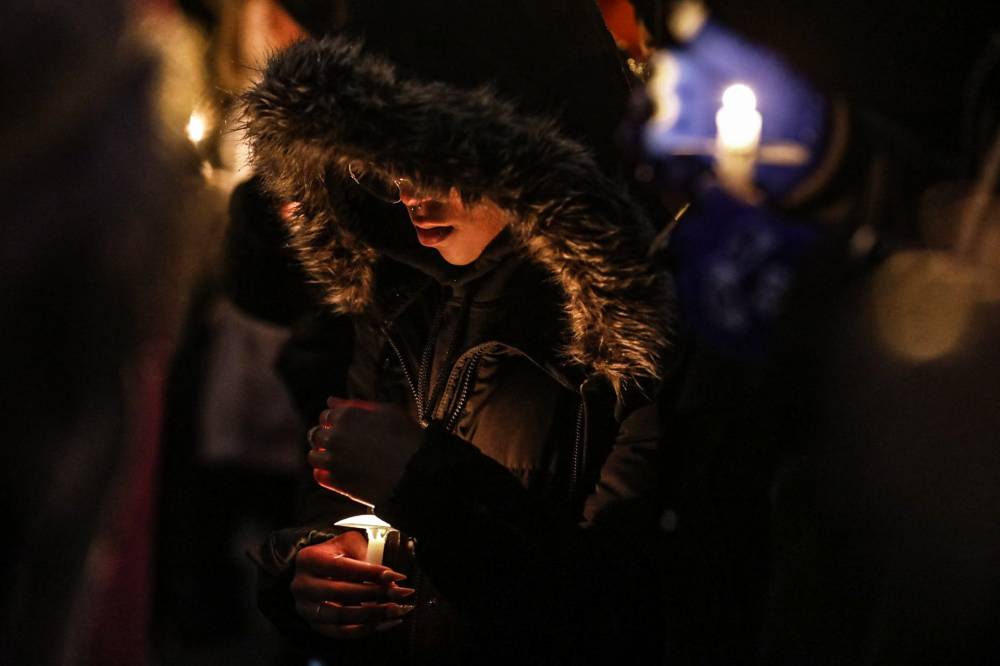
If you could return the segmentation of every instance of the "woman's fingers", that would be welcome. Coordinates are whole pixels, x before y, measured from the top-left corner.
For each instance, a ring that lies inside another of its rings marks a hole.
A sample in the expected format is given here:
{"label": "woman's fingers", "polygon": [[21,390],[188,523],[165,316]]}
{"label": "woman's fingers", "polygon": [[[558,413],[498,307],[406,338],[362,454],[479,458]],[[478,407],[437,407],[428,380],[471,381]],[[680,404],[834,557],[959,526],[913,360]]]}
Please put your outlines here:
{"label": "woman's fingers", "polygon": [[311,625],[315,631],[331,638],[344,639],[356,639],[371,636],[381,632],[388,631],[402,624],[402,619],[396,619],[394,620],[386,620],[378,623],[374,623],[357,625]]}
{"label": "woman's fingers", "polygon": [[329,637],[340,639],[362,638],[389,630],[400,625],[404,616],[413,610],[413,606],[390,603],[359,606],[347,606],[326,602],[315,603],[307,602],[296,602],[296,612],[307,621],[314,631]]}
{"label": "woman's fingers", "polygon": [[334,458],[335,457],[323,448],[313,448],[307,455],[308,464],[315,469],[328,469],[333,466]]}
{"label": "woman's fingers", "polygon": [[346,399],[332,396],[327,399],[327,405],[331,410],[337,408],[352,408],[370,412],[375,411],[379,408],[379,403],[362,400],[352,399]]}
{"label": "woman's fingers", "polygon": [[302,548],[296,555],[296,568],[310,570],[318,566],[322,568],[324,561],[336,567],[335,561],[344,556],[357,560],[364,560],[367,550],[367,539],[360,532],[351,530],[331,538],[326,541]]}
{"label": "woman's fingers", "polygon": [[309,430],[308,437],[308,442],[312,450],[327,449],[334,432],[330,429],[326,429],[319,426],[315,426]]}
{"label": "woman's fingers", "polygon": [[366,539],[358,532],[347,532],[324,542],[303,548],[296,556],[295,571],[290,590],[295,600],[296,611],[317,632],[333,638],[357,638],[388,630],[399,624],[402,617],[413,609],[404,601],[415,593],[414,589],[401,587],[396,584],[406,576],[386,567],[361,561],[366,549]]}
{"label": "woman's fingers", "polygon": [[320,414],[318,421],[321,430],[330,430],[334,428],[336,415],[335,409],[332,408],[323,410]]}
{"label": "woman's fingers", "polygon": [[414,606],[391,603],[387,603],[364,605],[344,605],[328,602],[313,603],[309,602],[296,602],[296,611],[312,625],[352,625],[375,624],[388,620],[400,619],[413,610]]}
{"label": "woman's fingers", "polygon": [[358,400],[349,400],[330,397],[327,401],[328,407],[321,412],[318,419],[318,427],[316,435],[320,435],[324,431],[334,430],[343,426],[345,422],[353,423],[359,421],[363,422],[372,415],[376,415],[384,409],[377,403]]}
{"label": "woman's fingers", "polygon": [[317,577],[354,582],[371,582],[385,584],[402,581],[406,576],[394,571],[388,567],[372,564],[337,553],[329,554],[323,551],[308,552],[304,548],[297,561],[296,565],[299,570]]}
{"label": "woman's fingers", "polygon": [[310,429],[308,436],[309,443],[314,450],[327,448],[330,441],[338,435],[340,431],[344,429],[345,425],[350,426],[354,421],[357,415],[351,413],[352,409],[360,409],[364,411],[371,411],[363,408],[356,408],[352,405],[334,405],[320,413],[316,426]]}
{"label": "woman's fingers", "polygon": [[291,592],[296,599],[318,603],[324,601],[331,601],[342,604],[356,604],[368,602],[402,601],[414,593],[415,589],[402,587],[393,583],[387,584],[333,580],[306,575],[297,575],[291,583]]}

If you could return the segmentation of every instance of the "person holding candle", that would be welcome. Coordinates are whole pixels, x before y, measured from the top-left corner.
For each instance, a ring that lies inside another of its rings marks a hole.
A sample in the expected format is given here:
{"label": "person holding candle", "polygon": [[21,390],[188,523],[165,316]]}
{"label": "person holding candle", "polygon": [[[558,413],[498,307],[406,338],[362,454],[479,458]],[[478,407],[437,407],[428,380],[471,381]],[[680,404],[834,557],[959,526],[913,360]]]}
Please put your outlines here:
{"label": "person holding candle", "polygon": [[[657,51],[650,59],[651,79],[648,88],[652,116],[644,126],[640,143],[647,156],[671,162],[662,172],[669,188],[690,188],[706,170],[714,169],[719,179],[740,197],[786,206],[800,205],[829,184],[831,172],[841,166],[847,135],[847,112],[842,100],[829,98],[774,51],[749,40],[711,16],[703,2],[684,0],[674,3],[665,21],[674,47]],[[750,158],[741,165],[739,156]]]}
{"label": "person holding candle", "polygon": [[304,504],[302,525],[278,532],[257,551],[263,609],[284,631],[319,655],[336,655],[339,663],[593,663],[623,656],[639,663],[659,663],[663,644],[664,603],[658,584],[663,494],[659,472],[660,384],[671,360],[667,341],[671,296],[668,281],[646,258],[653,228],[622,182],[613,138],[629,92],[615,48],[591,2],[440,2],[346,3],[347,15],[311,28],[312,34],[335,33],[332,38],[298,44],[274,58],[247,100],[247,127],[266,198],[283,207],[288,243],[319,289],[326,307],[348,318],[355,344],[329,380],[330,393],[353,399],[331,398],[309,436],[314,479],[373,505],[375,513],[407,535],[400,543],[414,546],[417,568],[403,567],[387,546],[385,566],[365,563],[364,536],[331,528],[360,507],[312,483]]}
{"label": "person holding candle", "polygon": [[[681,472],[689,495],[679,499],[685,589],[675,598],[687,609],[679,630],[700,663],[987,663],[995,659],[996,593],[996,568],[987,564],[998,540],[981,517],[997,507],[983,450],[995,448],[995,392],[984,389],[967,368],[994,362],[984,308],[976,325],[967,323],[975,289],[968,265],[940,251],[961,212],[934,210],[962,189],[951,186],[920,192],[969,158],[958,154],[958,101],[988,99],[998,59],[995,45],[971,71],[966,87],[961,55],[998,24],[969,12],[950,20],[948,11],[894,4],[713,3],[712,17],[694,3],[636,1],[636,5],[676,11],[644,14],[671,31],[670,53],[659,56],[643,113],[632,133],[646,161],[642,168],[668,196],[684,191],[690,204],[661,246],[677,280],[678,345],[696,347],[690,366],[699,383],[687,393],[690,428],[676,421],[671,435],[692,461]],[[731,130],[742,125],[759,129],[751,167],[735,188],[725,152],[740,145]],[[720,120],[727,85],[746,83],[756,92],[759,120],[744,112],[731,126]],[[964,131],[977,127],[983,153],[995,144],[990,125],[966,112]],[[847,77],[837,85],[816,78],[826,57]],[[852,106],[820,93],[821,89],[847,91]],[[932,146],[935,135],[953,134],[949,146]],[[790,161],[793,147],[808,150],[808,160]],[[894,344],[877,339],[891,329]]]}

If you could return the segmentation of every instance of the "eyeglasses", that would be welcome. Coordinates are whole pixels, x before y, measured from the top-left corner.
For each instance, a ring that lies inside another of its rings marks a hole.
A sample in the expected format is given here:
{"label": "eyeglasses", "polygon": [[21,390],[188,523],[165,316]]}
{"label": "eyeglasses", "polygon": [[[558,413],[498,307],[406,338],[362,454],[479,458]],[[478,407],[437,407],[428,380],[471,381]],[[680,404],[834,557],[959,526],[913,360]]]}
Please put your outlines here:
{"label": "eyeglasses", "polygon": [[348,173],[353,181],[369,194],[384,202],[391,204],[400,203],[404,197],[409,198],[414,196],[416,190],[413,182],[408,179],[383,175],[373,168],[371,164],[360,160],[351,160],[347,166]]}

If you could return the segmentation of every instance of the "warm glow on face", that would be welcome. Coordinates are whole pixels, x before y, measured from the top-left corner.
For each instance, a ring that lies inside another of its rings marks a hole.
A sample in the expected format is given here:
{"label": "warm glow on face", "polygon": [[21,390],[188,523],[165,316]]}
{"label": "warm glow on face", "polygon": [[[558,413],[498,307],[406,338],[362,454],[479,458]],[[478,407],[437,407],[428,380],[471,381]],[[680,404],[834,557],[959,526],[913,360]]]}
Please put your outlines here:
{"label": "warm glow on face", "polygon": [[427,197],[420,193],[402,192],[401,203],[406,206],[418,240],[422,245],[436,249],[445,261],[453,265],[466,265],[478,259],[484,250],[509,222],[508,214],[491,201],[483,200],[471,205],[466,205],[457,190],[453,188],[446,197]]}

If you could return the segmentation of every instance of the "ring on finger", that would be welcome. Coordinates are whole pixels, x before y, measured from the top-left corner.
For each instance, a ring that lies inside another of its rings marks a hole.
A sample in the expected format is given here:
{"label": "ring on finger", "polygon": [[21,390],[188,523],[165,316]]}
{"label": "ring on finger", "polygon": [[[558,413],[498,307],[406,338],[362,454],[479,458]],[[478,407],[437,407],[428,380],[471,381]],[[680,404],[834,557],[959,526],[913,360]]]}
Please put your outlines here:
{"label": "ring on finger", "polygon": [[312,426],[307,432],[307,443],[312,446],[314,439],[315,434],[319,427],[320,426]]}
{"label": "ring on finger", "polygon": [[321,602],[316,605],[314,614],[314,618],[316,622],[321,622],[321,614],[325,604]]}

